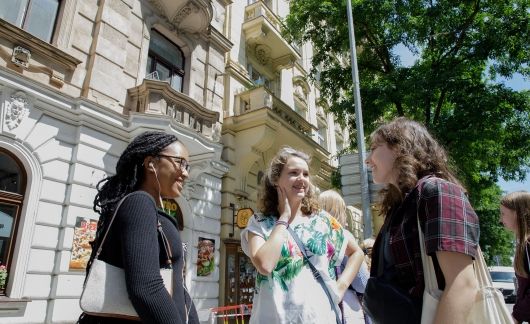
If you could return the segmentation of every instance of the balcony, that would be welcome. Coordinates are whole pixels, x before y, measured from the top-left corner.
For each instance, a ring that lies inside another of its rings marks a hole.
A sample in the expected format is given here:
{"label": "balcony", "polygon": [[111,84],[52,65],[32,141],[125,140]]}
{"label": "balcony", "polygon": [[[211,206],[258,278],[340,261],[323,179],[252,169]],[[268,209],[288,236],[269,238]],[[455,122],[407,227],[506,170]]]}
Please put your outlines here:
{"label": "balcony", "polygon": [[151,3],[180,31],[184,31],[190,33],[200,33],[206,31],[213,17],[213,11],[211,1],[203,0],[150,0]]}
{"label": "balcony", "polygon": [[292,66],[300,57],[296,50],[282,37],[281,32],[282,25],[280,19],[265,5],[263,1],[257,1],[245,8],[245,19],[242,27],[250,54],[253,54],[257,61],[264,66],[270,65],[276,71]]}
{"label": "balcony", "polygon": [[304,135],[311,136],[311,132],[316,128],[312,125],[299,114],[278,98],[273,95],[268,89],[262,86],[237,94],[235,102],[236,105],[235,110],[235,114],[238,116],[263,108],[267,108],[273,112],[282,120],[286,122]]}
{"label": "balcony", "polygon": [[128,89],[128,96],[125,108],[126,113],[134,112],[146,114],[170,116],[173,120],[185,127],[190,128],[200,133],[209,138],[212,138],[214,126],[219,118],[219,113],[212,111],[206,109],[194,100],[186,95],[175,90],[165,81],[152,80],[144,79],[143,83],[136,87]]}

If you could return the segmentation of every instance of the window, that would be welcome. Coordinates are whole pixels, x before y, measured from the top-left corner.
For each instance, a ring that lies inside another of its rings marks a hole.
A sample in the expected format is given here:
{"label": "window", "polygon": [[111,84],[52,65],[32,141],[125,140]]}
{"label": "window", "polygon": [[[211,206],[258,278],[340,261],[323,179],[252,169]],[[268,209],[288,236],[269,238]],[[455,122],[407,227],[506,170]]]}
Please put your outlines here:
{"label": "window", "polygon": [[51,42],[56,22],[60,4],[60,0],[10,0],[6,1],[0,1],[0,18],[1,18],[37,37],[47,42]]}
{"label": "window", "polygon": [[185,65],[184,55],[181,49],[155,30],[152,30],[151,35],[147,65],[147,78],[149,78],[169,82],[172,88],[179,92],[183,92],[184,67]]}
{"label": "window", "polygon": [[267,89],[272,90],[272,84],[270,80],[259,72],[250,64],[247,65],[247,70],[249,74],[250,78],[256,86],[265,86]]}
{"label": "window", "polygon": [[[16,238],[16,234],[24,197],[23,194],[25,190],[26,177],[21,164],[5,151],[0,149],[0,264],[6,267],[8,274],[10,269],[10,266]],[[4,295],[7,282],[0,284],[0,295]],[[6,279],[9,280],[9,275]]]}
{"label": "window", "polygon": [[323,123],[318,122],[318,127],[317,136],[318,142],[323,148],[327,149],[327,126]]}

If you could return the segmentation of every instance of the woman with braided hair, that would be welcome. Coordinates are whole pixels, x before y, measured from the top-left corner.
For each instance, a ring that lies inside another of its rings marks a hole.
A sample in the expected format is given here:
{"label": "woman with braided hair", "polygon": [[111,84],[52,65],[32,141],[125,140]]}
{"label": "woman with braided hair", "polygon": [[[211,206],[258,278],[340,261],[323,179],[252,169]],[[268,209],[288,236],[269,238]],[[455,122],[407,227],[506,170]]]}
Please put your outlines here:
{"label": "woman with braided hair", "polygon": [[[87,269],[88,271],[102,236],[105,232],[119,202],[125,197],[117,212],[108,233],[99,259],[113,265],[124,269],[127,290],[131,302],[143,323],[199,323],[197,312],[187,291],[182,277],[183,263],[183,254],[182,243],[175,219],[167,214],[163,209],[162,198],[176,198],[180,196],[189,171],[189,154],[187,149],[175,136],[161,132],[144,132],[133,140],[121,155],[116,165],[116,174],[100,181],[97,186],[98,192],[94,200],[94,210],[100,214],[96,238],[93,244],[93,253]],[[161,238],[156,228],[160,224],[168,241],[172,253],[173,283],[173,295],[169,294],[164,285],[160,271],[168,257],[166,251],[157,244]],[[128,320],[90,315],[83,313],[78,323],[128,323]]]}

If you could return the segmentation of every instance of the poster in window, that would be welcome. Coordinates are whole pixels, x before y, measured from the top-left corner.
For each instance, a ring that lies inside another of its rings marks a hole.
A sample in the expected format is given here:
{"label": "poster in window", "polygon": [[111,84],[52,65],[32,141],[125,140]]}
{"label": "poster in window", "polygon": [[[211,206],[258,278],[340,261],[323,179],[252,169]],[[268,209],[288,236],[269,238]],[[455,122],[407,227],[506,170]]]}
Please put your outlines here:
{"label": "poster in window", "polygon": [[77,217],[76,222],[74,229],[74,235],[73,239],[71,259],[69,265],[69,270],[85,270],[88,261],[92,250],[90,244],[90,242],[94,240],[96,234],[97,226],[97,220],[86,218],[81,217]]}
{"label": "poster in window", "polygon": [[215,263],[214,257],[215,255],[215,240],[201,237],[199,237],[198,244],[197,272],[197,276],[208,276],[213,272]]}

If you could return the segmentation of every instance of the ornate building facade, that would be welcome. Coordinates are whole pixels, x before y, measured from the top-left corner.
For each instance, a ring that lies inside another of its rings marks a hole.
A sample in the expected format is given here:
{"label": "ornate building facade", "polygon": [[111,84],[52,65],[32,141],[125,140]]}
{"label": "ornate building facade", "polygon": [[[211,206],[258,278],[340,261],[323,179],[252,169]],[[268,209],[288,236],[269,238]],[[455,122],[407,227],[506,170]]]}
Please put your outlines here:
{"label": "ornate building facade", "polygon": [[282,145],[290,145],[311,154],[314,183],[322,190],[330,188],[330,175],[337,166],[336,153],[350,139],[326,112],[326,103],[319,98],[319,89],[307,81],[312,47],[291,45],[281,36],[282,21],[290,9],[288,0],[254,1],[244,0],[57,0],[2,1],[0,8],[0,323],[74,323],[80,312],[78,302],[84,278],[84,269],[75,265],[86,253],[82,242],[99,216],[91,209],[98,181],[113,173],[117,158],[132,138],[146,130],[162,130],[176,135],[190,149],[191,175],[183,196],[167,206],[173,206],[182,226],[182,238],[189,248],[186,257],[186,282],[203,319],[207,318],[209,308],[221,305],[250,303],[253,283],[252,267],[239,249],[239,230],[244,226],[245,210],[256,209],[258,182],[269,160]]}

